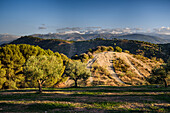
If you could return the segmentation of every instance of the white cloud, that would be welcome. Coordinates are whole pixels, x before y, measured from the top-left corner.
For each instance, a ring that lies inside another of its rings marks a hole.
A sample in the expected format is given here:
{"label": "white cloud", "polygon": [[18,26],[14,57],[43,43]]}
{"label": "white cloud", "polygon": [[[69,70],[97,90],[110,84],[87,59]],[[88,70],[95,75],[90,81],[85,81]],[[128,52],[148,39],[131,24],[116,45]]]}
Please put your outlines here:
{"label": "white cloud", "polygon": [[97,27],[94,26],[90,27],[83,27],[85,28],[81,27],[70,27],[60,28],[56,29],[57,32],[64,33],[79,33],[90,34],[94,34],[107,33],[116,34],[120,34],[127,33],[125,34],[132,33],[136,33],[141,31],[143,29],[139,28],[127,28],[129,27],[125,28],[118,28],[110,29],[112,28],[108,29],[102,29],[101,27]]}
{"label": "white cloud", "polygon": [[153,29],[155,33],[161,34],[170,35],[170,27],[166,27],[162,26],[164,27],[158,28]]}

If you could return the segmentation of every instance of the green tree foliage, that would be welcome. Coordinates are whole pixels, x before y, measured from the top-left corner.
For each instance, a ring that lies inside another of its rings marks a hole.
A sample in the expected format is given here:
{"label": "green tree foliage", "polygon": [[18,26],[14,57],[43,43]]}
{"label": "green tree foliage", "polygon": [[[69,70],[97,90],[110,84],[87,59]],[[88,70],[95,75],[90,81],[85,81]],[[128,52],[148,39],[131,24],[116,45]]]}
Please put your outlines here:
{"label": "green tree foliage", "polygon": [[48,54],[49,56],[51,51],[53,53],[52,56],[54,54],[51,50],[47,50],[45,51],[41,48],[38,46],[34,46],[26,44],[21,44],[19,45],[18,45],[20,49],[21,54],[22,53],[26,60],[31,56],[45,55],[47,55]]}
{"label": "green tree foliage", "polygon": [[38,83],[39,89],[40,94],[42,91],[42,87],[43,85],[48,86],[53,86],[56,82],[60,80],[62,75],[64,71],[64,69],[63,62],[61,58],[57,58],[56,56],[49,56],[42,55],[38,56],[31,56],[27,61],[24,67],[25,75],[26,73],[28,81],[30,81]]}
{"label": "green tree foliage", "polygon": [[112,46],[108,46],[108,51],[114,51],[114,48]]}
{"label": "green tree foliage", "polygon": [[22,67],[25,62],[25,59],[20,51],[20,50],[19,46],[15,45],[7,45],[7,46],[0,48],[0,58],[2,65],[3,63],[2,68],[5,69],[6,73],[5,75],[6,79],[6,81],[3,85],[3,88],[16,88],[20,86],[17,86],[17,83],[19,83],[24,80],[24,77],[22,73],[23,67]]}
{"label": "green tree foliage", "polygon": [[84,53],[79,56],[82,63],[83,62],[87,62],[89,58],[88,54]]}
{"label": "green tree foliage", "polygon": [[70,79],[74,80],[75,84],[75,87],[79,86],[77,84],[77,82],[80,78],[81,79],[85,80],[88,79],[88,78],[91,74],[90,70],[85,67],[87,66],[83,63],[78,61],[76,61],[69,63],[66,67],[65,72],[66,76],[70,77]]}
{"label": "green tree foliage", "polygon": [[87,50],[90,52],[94,51],[90,48]]}
{"label": "green tree foliage", "polygon": [[114,50],[116,51],[114,52],[122,52],[122,49],[118,46],[116,46]]}
{"label": "green tree foliage", "polygon": [[124,50],[125,53],[131,53],[127,50]]}
{"label": "green tree foliage", "polygon": [[154,68],[152,71],[152,73],[148,80],[150,81],[148,82],[155,83],[160,83],[164,82],[165,87],[167,87],[168,86],[167,81],[167,79],[170,79],[170,56],[166,64],[161,66],[158,68]]}
{"label": "green tree foliage", "polygon": [[113,66],[116,72],[117,71],[126,72],[128,70],[129,66],[130,65],[127,65],[124,61],[119,58],[115,59],[117,60],[113,60]]}
{"label": "green tree foliage", "polygon": [[101,50],[102,52],[107,51],[108,47],[104,46],[101,46]]}
{"label": "green tree foliage", "polygon": [[63,60],[63,64],[66,65],[67,65],[70,59],[65,55],[63,53],[59,54],[61,55],[61,59]]}
{"label": "green tree foliage", "polygon": [[6,72],[5,69],[2,68],[2,65],[0,60],[0,90],[3,86],[3,85],[6,81],[6,77],[5,76]]}
{"label": "green tree foliage", "polygon": [[0,48],[0,59],[1,63],[0,65],[1,73],[5,73],[5,75],[3,74],[0,75],[1,76],[0,85],[0,89],[3,88],[13,88],[28,87],[26,79],[27,79],[27,76],[24,75],[23,70],[23,66],[24,64],[30,56],[47,55],[47,56],[51,55],[55,56],[59,59],[61,59],[62,55],[61,55],[57,52],[54,53],[53,51],[49,50],[45,50],[37,46],[30,45],[24,44],[14,45],[16,44],[12,44],[1,47]]}

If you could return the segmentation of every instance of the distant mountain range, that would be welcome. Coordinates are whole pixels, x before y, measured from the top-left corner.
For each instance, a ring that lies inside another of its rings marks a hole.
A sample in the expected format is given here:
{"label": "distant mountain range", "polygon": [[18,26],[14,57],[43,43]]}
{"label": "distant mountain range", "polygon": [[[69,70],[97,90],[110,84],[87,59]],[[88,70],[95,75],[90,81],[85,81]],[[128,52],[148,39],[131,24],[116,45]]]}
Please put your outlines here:
{"label": "distant mountain range", "polygon": [[[153,43],[158,44],[170,43],[170,35],[155,34],[150,33],[146,34],[119,34],[103,33],[98,33],[94,34],[86,33],[88,34],[74,33],[51,33],[47,34],[34,34],[29,36],[38,37],[44,39],[58,39],[70,41],[82,41],[95,39],[97,38],[112,39],[117,38],[115,39],[120,39],[135,40],[149,42]],[[0,45],[6,43],[8,43],[14,40],[15,40],[21,36],[17,36],[8,34],[0,34]]]}
{"label": "distant mountain range", "polygon": [[[35,34],[30,36],[37,37],[44,39],[59,39],[71,41],[81,41],[94,39],[98,38],[111,39],[118,38],[116,39],[121,39],[136,40],[148,42],[159,44],[168,43],[170,42],[170,35],[169,38],[162,35],[154,35],[156,36],[152,35],[138,34],[112,34],[108,33],[92,34],[87,34],[71,33],[66,34],[58,33],[51,33],[47,34]],[[162,38],[158,37],[161,36]]]}
{"label": "distant mountain range", "polygon": [[0,34],[0,45],[6,43],[8,43],[14,40],[15,40],[21,36],[17,36],[8,34]]}

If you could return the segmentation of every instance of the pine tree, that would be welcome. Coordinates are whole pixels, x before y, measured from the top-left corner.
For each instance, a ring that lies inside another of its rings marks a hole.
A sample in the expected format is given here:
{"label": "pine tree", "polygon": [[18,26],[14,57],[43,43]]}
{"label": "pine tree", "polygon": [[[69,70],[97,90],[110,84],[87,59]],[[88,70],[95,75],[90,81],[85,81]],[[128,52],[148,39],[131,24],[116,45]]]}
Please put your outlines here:
{"label": "pine tree", "polygon": [[17,83],[21,82],[24,78],[23,74],[22,73],[22,67],[25,62],[25,59],[20,51],[19,46],[15,45],[14,45],[10,44],[12,45],[7,45],[4,47],[0,48],[0,58],[2,65],[3,63],[2,68],[5,69],[6,73],[5,72],[6,82],[4,82],[3,87],[4,88],[17,88]]}

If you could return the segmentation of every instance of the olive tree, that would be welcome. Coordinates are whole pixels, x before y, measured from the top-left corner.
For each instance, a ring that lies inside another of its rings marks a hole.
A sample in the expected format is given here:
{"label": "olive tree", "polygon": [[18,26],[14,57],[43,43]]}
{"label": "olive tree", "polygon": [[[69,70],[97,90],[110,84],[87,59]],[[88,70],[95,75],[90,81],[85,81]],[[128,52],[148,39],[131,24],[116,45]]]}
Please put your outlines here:
{"label": "olive tree", "polygon": [[25,74],[26,74],[29,82],[30,79],[30,81],[38,83],[39,91],[39,93],[42,93],[42,87],[44,84],[50,86],[54,85],[58,80],[60,80],[61,77],[64,71],[64,68],[62,59],[58,57],[54,56],[49,56],[41,55],[39,56],[31,56],[27,61],[25,64],[24,69]]}
{"label": "olive tree", "polygon": [[114,50],[116,51],[114,52],[122,52],[122,49],[118,46],[116,46]]}
{"label": "olive tree", "polygon": [[80,79],[84,79],[84,80],[88,79],[89,76],[90,78],[91,73],[89,69],[85,68],[87,67],[86,64],[83,63],[79,61],[75,61],[70,63],[66,66],[65,72],[66,76],[70,77],[70,79],[74,80],[75,84],[75,88],[76,87],[78,86],[77,81]]}

